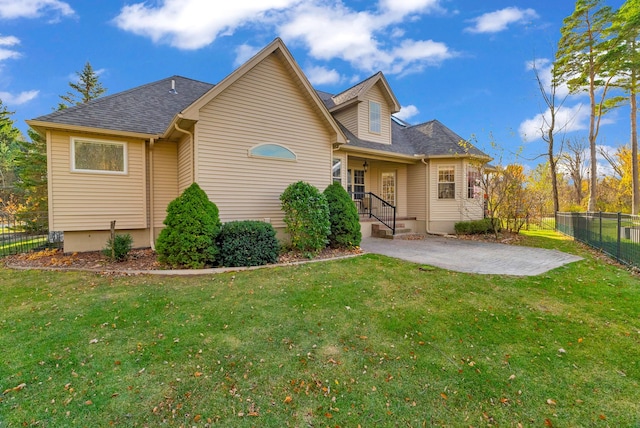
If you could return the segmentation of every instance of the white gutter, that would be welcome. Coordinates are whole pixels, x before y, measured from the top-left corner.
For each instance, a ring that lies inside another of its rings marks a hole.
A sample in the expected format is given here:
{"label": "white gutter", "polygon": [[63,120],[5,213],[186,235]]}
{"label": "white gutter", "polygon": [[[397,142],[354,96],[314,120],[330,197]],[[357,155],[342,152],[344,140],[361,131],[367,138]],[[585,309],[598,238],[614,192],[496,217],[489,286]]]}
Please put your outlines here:
{"label": "white gutter", "polygon": [[150,245],[151,249],[155,251],[155,231],[154,224],[155,220],[154,213],[154,171],[153,154],[153,150],[155,142],[154,138],[149,138],[149,185],[150,191],[149,200],[150,208],[149,206],[150,229]]}

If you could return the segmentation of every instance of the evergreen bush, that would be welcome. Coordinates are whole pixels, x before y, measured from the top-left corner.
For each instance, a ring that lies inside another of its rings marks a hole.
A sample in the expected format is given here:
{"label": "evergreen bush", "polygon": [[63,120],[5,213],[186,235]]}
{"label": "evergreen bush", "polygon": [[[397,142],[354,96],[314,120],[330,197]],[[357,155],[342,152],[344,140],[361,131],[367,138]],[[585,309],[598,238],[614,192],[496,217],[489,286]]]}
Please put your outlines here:
{"label": "evergreen bush", "polygon": [[317,252],[326,247],[328,241],[327,237],[330,232],[329,210],[326,198],[316,187],[303,181],[299,181],[288,186],[280,197],[287,232],[289,233],[292,248],[305,252]]}
{"label": "evergreen bush", "polygon": [[276,237],[276,232],[271,224],[259,221],[232,221],[222,225],[221,231],[218,237],[218,243],[220,251],[220,260],[222,265],[227,267],[248,266],[258,266],[277,262],[280,248],[279,242]]}
{"label": "evergreen bush", "polygon": [[220,231],[221,225],[217,206],[209,200],[205,192],[195,183],[194,183],[177,198],[170,203],[167,209],[167,216],[163,223],[167,226],[161,231],[156,242],[156,250],[160,261],[174,267],[202,268],[208,265],[215,265],[219,251],[216,243],[216,239]]}
{"label": "evergreen bush", "polygon": [[126,259],[128,255],[132,248],[133,239],[130,234],[123,234],[121,235],[115,235],[114,240],[110,237],[107,242],[106,246],[102,251],[105,256],[114,261],[122,261]]}
{"label": "evergreen bush", "polygon": [[359,246],[362,238],[358,212],[356,206],[347,192],[338,182],[334,182],[326,188],[323,192],[327,200],[329,208],[330,227],[329,244],[334,247],[342,247],[351,248]]}

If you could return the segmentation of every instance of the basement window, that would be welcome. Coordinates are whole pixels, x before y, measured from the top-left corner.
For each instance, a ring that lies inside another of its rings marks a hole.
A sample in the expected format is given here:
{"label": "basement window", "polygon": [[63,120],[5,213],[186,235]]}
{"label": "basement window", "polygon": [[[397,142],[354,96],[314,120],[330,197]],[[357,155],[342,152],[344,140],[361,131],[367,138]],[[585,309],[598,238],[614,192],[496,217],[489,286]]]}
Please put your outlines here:
{"label": "basement window", "polygon": [[74,172],[83,172],[109,174],[127,174],[127,143],[123,142],[106,141],[89,139],[71,138],[71,170]]}

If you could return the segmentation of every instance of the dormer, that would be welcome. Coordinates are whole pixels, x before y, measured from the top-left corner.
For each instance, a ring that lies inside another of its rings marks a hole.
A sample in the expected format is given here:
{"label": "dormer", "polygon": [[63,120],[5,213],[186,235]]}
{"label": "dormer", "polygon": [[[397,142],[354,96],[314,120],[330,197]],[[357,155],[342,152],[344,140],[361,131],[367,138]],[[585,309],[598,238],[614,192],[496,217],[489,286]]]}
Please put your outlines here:
{"label": "dormer", "polygon": [[400,111],[400,106],[387,81],[381,71],[337,95],[331,97],[329,108],[335,119],[343,125],[359,139],[378,143],[391,144],[391,115]]}

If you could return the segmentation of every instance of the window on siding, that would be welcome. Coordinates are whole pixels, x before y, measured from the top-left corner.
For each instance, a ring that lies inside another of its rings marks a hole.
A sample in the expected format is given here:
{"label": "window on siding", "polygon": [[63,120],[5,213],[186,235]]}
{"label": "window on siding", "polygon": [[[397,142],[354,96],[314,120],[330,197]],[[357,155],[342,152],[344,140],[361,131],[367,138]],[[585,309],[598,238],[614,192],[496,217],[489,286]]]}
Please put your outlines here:
{"label": "window on siding", "polygon": [[438,199],[455,199],[455,167],[438,167]]}
{"label": "window on siding", "polygon": [[475,169],[470,168],[467,172],[467,198],[471,199],[480,197],[482,194],[480,175],[479,171]]}
{"label": "window on siding", "polygon": [[297,158],[296,154],[289,149],[281,145],[277,144],[261,144],[254,147],[249,150],[249,156],[254,157],[264,157],[280,159],[287,160],[296,160]]}
{"label": "window on siding", "polygon": [[71,141],[71,171],[113,174],[127,174],[127,144],[123,142],[92,140],[73,138]]}
{"label": "window on siding", "polygon": [[369,131],[373,133],[381,133],[381,108],[380,103],[375,102],[370,100],[369,105]]}
{"label": "window on siding", "polygon": [[340,159],[333,159],[332,171],[332,175],[333,181],[341,184],[341,170],[342,160]]}

